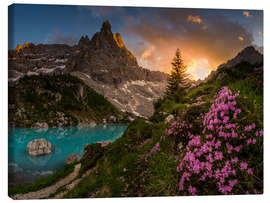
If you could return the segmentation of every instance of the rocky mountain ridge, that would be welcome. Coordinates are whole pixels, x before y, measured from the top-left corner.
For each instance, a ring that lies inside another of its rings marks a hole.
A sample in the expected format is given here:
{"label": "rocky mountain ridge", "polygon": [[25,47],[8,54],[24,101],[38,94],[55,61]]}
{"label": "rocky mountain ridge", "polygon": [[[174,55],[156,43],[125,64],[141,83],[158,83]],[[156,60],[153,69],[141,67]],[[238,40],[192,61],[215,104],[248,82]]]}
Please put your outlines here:
{"label": "rocky mountain ridge", "polygon": [[157,71],[152,71],[143,68],[138,65],[136,57],[127,49],[119,33],[112,33],[110,23],[107,21],[103,23],[101,30],[90,39],[86,36],[82,36],[77,45],[71,46],[59,44],[42,44],[36,45],[29,43],[22,46],[18,46],[16,50],[9,50],[9,82],[15,82],[22,77],[26,75],[55,74],[69,73],[81,79],[92,88],[99,93],[104,95],[107,99],[122,111],[130,112],[138,116],[148,117],[152,115],[153,111],[153,101],[161,97],[165,90],[167,78],[167,74]]}
{"label": "rocky mountain ridge", "polygon": [[203,83],[208,81],[215,77],[218,79],[216,80],[222,80],[225,76],[225,75],[223,70],[227,68],[236,67],[238,64],[243,63],[247,63],[253,66],[259,65],[263,64],[263,55],[252,46],[248,46],[242,50],[233,58],[229,60],[225,63],[218,66],[217,69],[211,72],[204,81],[200,81],[203,82]]}
{"label": "rocky mountain ridge", "polygon": [[248,46],[241,51],[233,58],[229,60],[225,63],[220,65],[218,68],[219,69],[223,68],[224,67],[231,67],[236,65],[241,62],[247,62],[251,64],[252,65],[259,64],[263,62],[263,55],[252,46]]}

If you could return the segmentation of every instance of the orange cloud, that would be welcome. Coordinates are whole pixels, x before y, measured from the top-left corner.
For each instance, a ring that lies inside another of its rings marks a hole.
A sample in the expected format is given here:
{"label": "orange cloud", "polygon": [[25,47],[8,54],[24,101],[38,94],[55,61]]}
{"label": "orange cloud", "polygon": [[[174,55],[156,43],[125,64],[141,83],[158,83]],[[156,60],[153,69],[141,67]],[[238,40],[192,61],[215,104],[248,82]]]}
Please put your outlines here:
{"label": "orange cloud", "polygon": [[151,57],[151,55],[154,50],[156,48],[152,45],[151,47],[147,49],[141,54],[141,58],[144,59],[148,58],[150,55]]}
{"label": "orange cloud", "polygon": [[187,17],[187,21],[189,22],[198,23],[196,24],[201,24],[203,21],[201,17],[200,16],[196,16],[190,15]]}
{"label": "orange cloud", "polygon": [[242,36],[238,36],[238,40],[241,41],[245,40],[244,39]]}
{"label": "orange cloud", "polygon": [[244,11],[243,14],[243,15],[247,17],[251,17],[251,15],[248,11]]}

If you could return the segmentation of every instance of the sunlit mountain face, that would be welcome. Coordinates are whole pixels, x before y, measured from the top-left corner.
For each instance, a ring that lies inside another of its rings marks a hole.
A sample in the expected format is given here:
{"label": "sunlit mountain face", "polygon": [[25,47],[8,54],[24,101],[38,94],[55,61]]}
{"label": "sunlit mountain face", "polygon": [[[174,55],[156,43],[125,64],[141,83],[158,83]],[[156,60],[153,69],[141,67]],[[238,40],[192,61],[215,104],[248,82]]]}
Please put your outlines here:
{"label": "sunlit mountain face", "polygon": [[136,57],[140,65],[151,70],[157,70],[169,73],[171,66],[171,61],[177,48],[180,48],[183,59],[188,68],[188,72],[194,80],[203,79],[220,64],[225,62],[234,56],[241,50],[250,45],[254,45],[259,50],[263,50],[263,11],[257,10],[240,10],[206,9],[166,8],[113,7],[71,6],[43,5],[33,5],[19,4],[12,7],[9,11],[9,20],[10,18],[9,31],[13,35],[9,37],[9,48],[14,48],[19,44],[26,42],[41,43],[56,43],[74,45],[82,35],[87,35],[91,38],[93,34],[99,30],[100,24],[106,20],[110,21],[112,25],[112,31],[120,33],[127,47]]}

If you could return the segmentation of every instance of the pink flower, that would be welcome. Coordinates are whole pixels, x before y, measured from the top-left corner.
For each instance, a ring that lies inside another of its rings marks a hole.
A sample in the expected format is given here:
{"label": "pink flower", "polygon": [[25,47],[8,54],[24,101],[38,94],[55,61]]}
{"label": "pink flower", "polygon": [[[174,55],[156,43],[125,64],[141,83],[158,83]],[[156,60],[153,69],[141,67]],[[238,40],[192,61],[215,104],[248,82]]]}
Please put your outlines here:
{"label": "pink flower", "polygon": [[209,171],[211,171],[212,165],[210,162],[205,162],[205,168]]}
{"label": "pink flower", "polygon": [[159,142],[157,143],[156,144],[152,149],[151,148],[150,154],[152,154],[158,151],[160,151],[160,146]]}
{"label": "pink flower", "polygon": [[222,141],[218,140],[215,145],[215,147],[216,149],[220,147],[221,146],[221,142]]}
{"label": "pink flower", "polygon": [[227,123],[229,119],[228,115],[227,117],[226,115],[223,120],[223,123]]}
{"label": "pink flower", "polygon": [[238,182],[237,179],[233,179],[235,180],[229,180],[229,184],[231,187],[235,187],[233,186]]}
{"label": "pink flower", "polygon": [[238,135],[233,129],[232,131],[232,138],[234,138],[238,137]]}
{"label": "pink flower", "polygon": [[236,157],[235,157],[231,159],[231,163],[235,164],[236,163],[238,162],[238,158]]}
{"label": "pink flower", "polygon": [[233,147],[228,143],[230,142],[226,142],[227,151],[230,155],[232,153]]}
{"label": "pink flower", "polygon": [[223,158],[223,153],[221,152],[216,151],[215,154],[215,160],[222,160]]}
{"label": "pink flower", "polygon": [[207,140],[208,139],[210,139],[214,136],[211,134],[210,134],[206,135]]}
{"label": "pink flower", "polygon": [[196,196],[196,191],[198,190],[194,187],[193,187],[190,185],[188,189],[189,193],[194,196],[195,194]]}
{"label": "pink flower", "polygon": [[253,172],[251,168],[247,168],[249,169],[247,171],[249,175],[253,175]]}
{"label": "pink flower", "polygon": [[233,149],[237,152],[239,152],[242,147],[242,145],[240,145],[236,147]]}
{"label": "pink flower", "polygon": [[240,170],[243,171],[246,169],[247,169],[248,165],[246,162],[241,162],[240,165]]}

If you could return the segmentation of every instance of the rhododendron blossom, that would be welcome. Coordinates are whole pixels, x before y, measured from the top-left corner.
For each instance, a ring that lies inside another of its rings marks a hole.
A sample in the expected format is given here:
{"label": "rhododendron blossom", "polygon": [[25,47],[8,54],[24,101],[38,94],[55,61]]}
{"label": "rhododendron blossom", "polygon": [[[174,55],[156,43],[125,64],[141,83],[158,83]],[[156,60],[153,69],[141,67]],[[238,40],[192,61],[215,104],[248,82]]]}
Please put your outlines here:
{"label": "rhododendron blossom", "polygon": [[[249,178],[255,174],[252,168],[248,168],[249,164],[238,155],[242,151],[244,147],[248,147],[257,143],[257,139],[263,135],[263,130],[257,129],[255,123],[243,126],[235,121],[241,115],[242,111],[239,107],[236,100],[240,93],[233,94],[229,88],[223,87],[216,96],[208,112],[202,116],[201,135],[195,135],[191,132],[193,127],[189,123],[179,118],[167,129],[166,134],[169,136],[173,135],[178,136],[183,140],[188,139],[188,140],[185,146],[185,153],[176,169],[181,175],[179,183],[179,191],[191,195],[200,194],[200,188],[190,182],[191,178],[196,177],[198,178],[198,183],[205,181],[209,181],[215,184],[218,192],[222,194],[234,194],[235,188],[238,188],[238,184],[245,184],[238,180],[238,178],[247,173]],[[243,191],[243,193],[257,193],[257,187],[255,190]]]}

